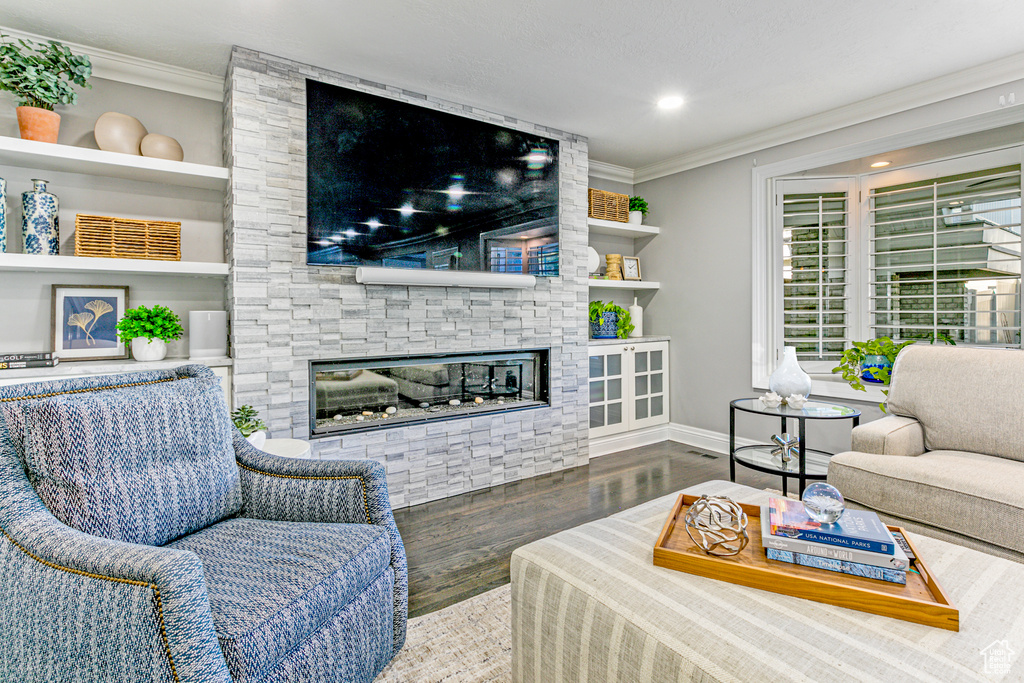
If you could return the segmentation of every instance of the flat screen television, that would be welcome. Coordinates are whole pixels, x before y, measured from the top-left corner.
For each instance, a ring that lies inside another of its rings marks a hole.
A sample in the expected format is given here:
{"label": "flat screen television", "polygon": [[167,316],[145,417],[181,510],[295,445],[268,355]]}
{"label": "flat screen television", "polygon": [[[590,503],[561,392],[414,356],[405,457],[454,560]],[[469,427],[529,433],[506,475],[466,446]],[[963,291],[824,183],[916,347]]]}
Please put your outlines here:
{"label": "flat screen television", "polygon": [[553,276],[558,275],[558,141],[513,129],[354,90],[307,80],[307,163],[308,205],[307,264],[322,266],[368,266],[513,273]]}

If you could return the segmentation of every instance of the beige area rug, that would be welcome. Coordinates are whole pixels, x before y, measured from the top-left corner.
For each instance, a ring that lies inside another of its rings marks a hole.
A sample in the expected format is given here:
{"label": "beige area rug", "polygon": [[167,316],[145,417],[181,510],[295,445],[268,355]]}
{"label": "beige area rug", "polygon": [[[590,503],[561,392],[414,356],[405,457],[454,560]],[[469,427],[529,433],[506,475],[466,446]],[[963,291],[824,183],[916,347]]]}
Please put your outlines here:
{"label": "beige area rug", "polygon": [[438,611],[410,620],[406,643],[398,655],[376,679],[374,683],[505,683],[511,681],[511,633],[510,584],[500,587]]}

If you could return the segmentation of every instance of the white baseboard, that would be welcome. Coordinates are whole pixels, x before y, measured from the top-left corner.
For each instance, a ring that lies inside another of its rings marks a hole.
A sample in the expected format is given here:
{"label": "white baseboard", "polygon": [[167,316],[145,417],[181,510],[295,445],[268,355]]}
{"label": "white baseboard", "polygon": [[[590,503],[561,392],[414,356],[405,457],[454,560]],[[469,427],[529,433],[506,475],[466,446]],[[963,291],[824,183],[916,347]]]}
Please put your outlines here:
{"label": "white baseboard", "polygon": [[[663,425],[589,440],[591,458],[658,443],[668,440],[693,446],[705,450],[725,455],[729,453],[729,438],[728,434],[675,423]],[[758,443],[752,439],[737,437],[736,442],[737,447]]]}

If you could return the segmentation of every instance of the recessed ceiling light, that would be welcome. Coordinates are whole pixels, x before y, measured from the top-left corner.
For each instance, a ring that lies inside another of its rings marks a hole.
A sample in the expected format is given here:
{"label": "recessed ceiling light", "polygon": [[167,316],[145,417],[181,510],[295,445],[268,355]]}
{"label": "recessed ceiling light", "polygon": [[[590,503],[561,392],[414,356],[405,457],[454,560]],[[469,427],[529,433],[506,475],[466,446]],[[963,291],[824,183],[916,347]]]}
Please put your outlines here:
{"label": "recessed ceiling light", "polygon": [[399,209],[400,214],[405,217],[411,216],[415,211],[415,210],[411,204],[408,203],[404,205]]}
{"label": "recessed ceiling light", "polygon": [[378,219],[374,218],[364,223],[374,230],[381,227],[382,223]]}
{"label": "recessed ceiling light", "polygon": [[674,95],[672,96],[667,96],[660,99],[657,103],[658,107],[662,109],[673,109],[681,107],[683,103],[683,97]]}
{"label": "recessed ceiling light", "polygon": [[871,164],[872,169],[873,168],[879,168],[887,166],[891,164],[891,161],[879,161]]}

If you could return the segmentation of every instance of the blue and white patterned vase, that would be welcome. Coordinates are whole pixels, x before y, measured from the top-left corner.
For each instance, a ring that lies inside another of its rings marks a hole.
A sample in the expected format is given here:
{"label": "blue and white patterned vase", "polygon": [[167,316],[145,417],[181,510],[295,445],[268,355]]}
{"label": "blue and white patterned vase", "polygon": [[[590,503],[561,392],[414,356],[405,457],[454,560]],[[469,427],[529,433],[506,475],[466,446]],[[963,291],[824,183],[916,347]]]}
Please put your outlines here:
{"label": "blue and white patterned vase", "polygon": [[6,253],[6,236],[7,232],[6,227],[6,181],[2,178],[0,178],[0,253]]}
{"label": "blue and white patterned vase", "polygon": [[58,198],[46,190],[47,180],[33,179],[33,191],[22,192],[24,253],[40,255],[59,255],[59,247]]}

